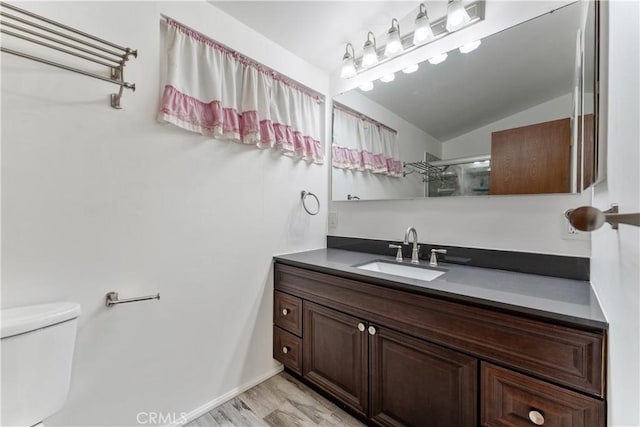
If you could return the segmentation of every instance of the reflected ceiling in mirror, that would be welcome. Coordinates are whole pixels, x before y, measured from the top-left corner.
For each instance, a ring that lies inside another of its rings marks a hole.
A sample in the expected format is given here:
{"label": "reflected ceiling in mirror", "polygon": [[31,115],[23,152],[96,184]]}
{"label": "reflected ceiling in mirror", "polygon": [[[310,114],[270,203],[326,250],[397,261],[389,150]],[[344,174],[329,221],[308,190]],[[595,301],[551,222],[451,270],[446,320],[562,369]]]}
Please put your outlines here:
{"label": "reflected ceiling in mirror", "polygon": [[352,162],[334,162],[332,177],[332,198],[337,201],[355,197],[361,200],[451,196],[563,193],[580,191],[593,181],[595,86],[595,7],[593,2],[577,2],[485,38],[475,50],[465,53],[457,49],[448,53],[446,60],[435,65],[427,61],[420,63],[417,71],[409,74],[397,72],[394,80],[387,83],[378,80],[371,91],[355,89],[333,98],[341,105],[369,119],[368,123],[380,123],[396,131],[396,143],[404,174],[376,173],[362,164],[368,153],[389,152],[378,140],[368,141],[354,123],[353,134],[334,123],[333,154],[348,151],[352,154]]}

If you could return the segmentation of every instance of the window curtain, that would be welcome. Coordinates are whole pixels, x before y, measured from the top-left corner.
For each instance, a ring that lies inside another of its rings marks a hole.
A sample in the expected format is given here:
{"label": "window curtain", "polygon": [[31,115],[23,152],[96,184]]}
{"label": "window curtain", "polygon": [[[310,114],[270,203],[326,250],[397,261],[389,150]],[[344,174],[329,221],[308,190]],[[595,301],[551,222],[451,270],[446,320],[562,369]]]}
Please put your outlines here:
{"label": "window curtain", "polygon": [[362,171],[368,171],[379,174],[383,173],[392,177],[403,177],[402,161],[400,161],[399,148],[397,142],[397,132],[363,115],[342,108],[336,105],[333,110],[333,130],[332,163],[334,167]]}
{"label": "window curtain", "polygon": [[320,112],[319,97],[284,77],[176,22],[168,18],[166,35],[167,75],[158,120],[176,125],[184,129],[221,140],[227,140],[254,145],[258,147],[279,149],[283,154],[322,164],[324,155],[319,139],[320,131]]}

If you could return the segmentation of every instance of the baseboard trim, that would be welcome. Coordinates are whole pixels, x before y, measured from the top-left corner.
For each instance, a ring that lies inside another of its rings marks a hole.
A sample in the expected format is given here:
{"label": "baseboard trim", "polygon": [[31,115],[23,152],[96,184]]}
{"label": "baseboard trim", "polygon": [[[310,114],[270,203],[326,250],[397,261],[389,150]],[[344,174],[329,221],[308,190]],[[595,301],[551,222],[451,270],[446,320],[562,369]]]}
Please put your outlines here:
{"label": "baseboard trim", "polygon": [[185,425],[217,407],[234,398],[249,389],[268,379],[284,370],[284,366],[281,365],[272,369],[252,380],[235,388],[224,394],[212,400],[189,412],[186,416],[186,422],[182,419],[177,423],[165,427],[181,427]]}

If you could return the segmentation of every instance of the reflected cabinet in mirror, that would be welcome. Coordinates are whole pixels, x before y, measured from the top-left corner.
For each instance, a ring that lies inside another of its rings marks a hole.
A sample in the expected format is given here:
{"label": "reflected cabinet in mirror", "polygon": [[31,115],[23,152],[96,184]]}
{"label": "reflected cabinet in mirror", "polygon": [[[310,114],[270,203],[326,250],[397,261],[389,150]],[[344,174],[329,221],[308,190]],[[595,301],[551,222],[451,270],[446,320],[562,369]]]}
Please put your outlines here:
{"label": "reflected cabinet in mirror", "polygon": [[357,88],[334,97],[332,153],[332,200],[370,200],[430,197],[541,194],[581,192],[592,184],[596,179],[597,109],[597,1],[573,3],[485,38],[476,48],[465,53],[460,49],[448,52],[445,61],[424,61],[411,73],[397,72],[391,82],[375,81],[373,89],[366,91]]}

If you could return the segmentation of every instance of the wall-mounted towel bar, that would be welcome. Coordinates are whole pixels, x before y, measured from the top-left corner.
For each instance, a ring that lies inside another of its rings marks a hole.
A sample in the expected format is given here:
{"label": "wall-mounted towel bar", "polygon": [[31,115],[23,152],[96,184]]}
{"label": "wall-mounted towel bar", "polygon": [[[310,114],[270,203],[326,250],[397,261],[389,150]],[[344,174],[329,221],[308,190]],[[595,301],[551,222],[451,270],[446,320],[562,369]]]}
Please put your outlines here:
{"label": "wall-mounted towel bar", "polygon": [[[76,73],[118,85],[120,89],[117,94],[111,94],[111,107],[121,109],[120,102],[124,89],[135,91],[135,84],[124,81],[124,67],[130,56],[137,57],[137,50],[121,46],[52,20],[4,2],[0,2],[0,33],[18,39],[88,61],[108,67],[109,71],[109,77],[43,58],[2,45],[0,51]],[[41,24],[33,21],[38,21],[46,25]]]}
{"label": "wall-mounted towel bar", "polygon": [[118,304],[134,302],[149,300],[155,299],[160,300],[160,294],[138,297],[131,298],[125,299],[119,299],[117,292],[110,292],[106,294],[105,305],[108,307]]}

